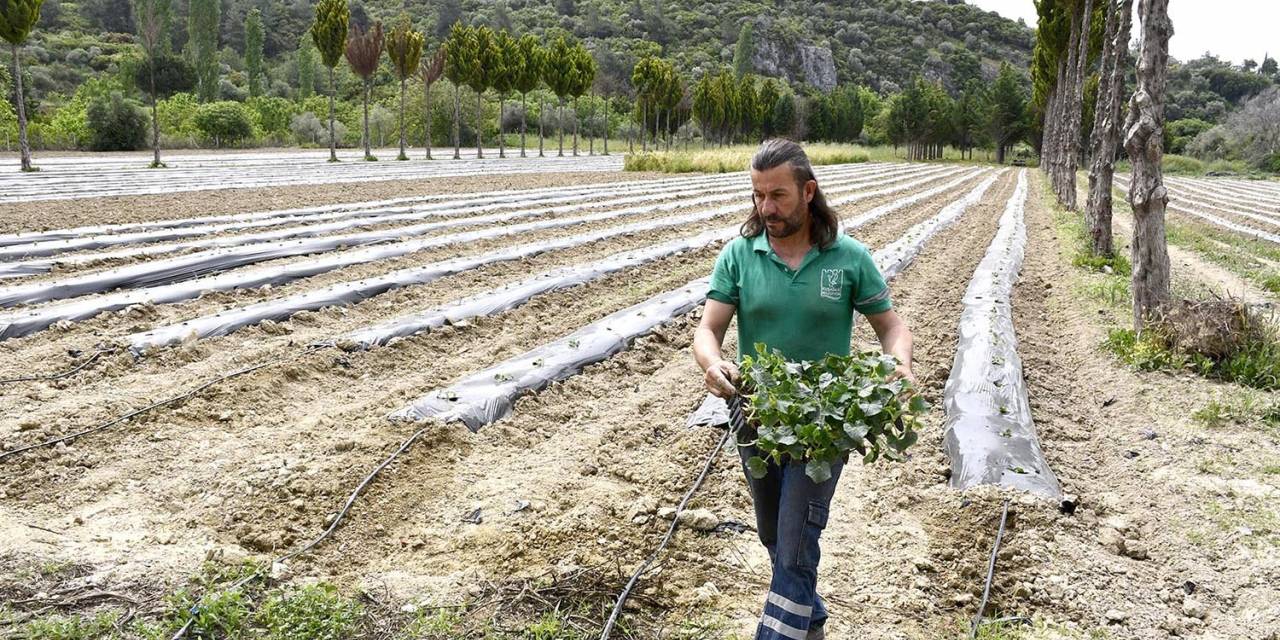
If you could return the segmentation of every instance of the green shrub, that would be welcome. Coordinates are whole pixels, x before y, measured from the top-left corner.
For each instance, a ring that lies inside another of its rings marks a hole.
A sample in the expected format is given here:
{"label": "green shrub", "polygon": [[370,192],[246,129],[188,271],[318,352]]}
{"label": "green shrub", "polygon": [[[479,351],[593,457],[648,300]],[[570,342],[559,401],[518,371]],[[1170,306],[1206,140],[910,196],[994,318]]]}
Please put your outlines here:
{"label": "green shrub", "polygon": [[1162,167],[1165,173],[1173,174],[1192,175],[1203,175],[1206,170],[1205,164],[1201,161],[1194,158],[1172,154],[1166,154],[1164,158]]}
{"label": "green shrub", "polygon": [[269,640],[341,640],[348,637],[360,619],[361,611],[357,603],[341,596],[332,585],[322,584],[288,592],[280,592],[270,596],[256,614],[256,622],[264,629]]}
{"label": "green shrub", "polygon": [[105,97],[95,98],[89,105],[87,112],[87,122],[91,135],[90,149],[94,151],[125,151],[141,149],[146,146],[149,118],[146,112],[135,102],[125,99],[121,92],[116,91]]}
{"label": "green shrub", "polygon": [[201,105],[195,113],[194,124],[201,134],[219,148],[226,144],[232,144],[253,136],[253,120],[249,109],[241,103],[230,101],[220,101]]}

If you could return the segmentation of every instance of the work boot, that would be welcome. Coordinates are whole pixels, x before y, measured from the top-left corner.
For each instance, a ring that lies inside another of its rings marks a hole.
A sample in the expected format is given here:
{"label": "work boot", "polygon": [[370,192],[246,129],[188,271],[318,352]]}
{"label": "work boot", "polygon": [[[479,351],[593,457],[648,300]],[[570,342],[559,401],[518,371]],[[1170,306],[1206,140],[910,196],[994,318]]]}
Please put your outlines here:
{"label": "work boot", "polygon": [[825,624],[825,619],[815,624],[810,626],[805,637],[805,640],[824,640],[825,636],[824,628]]}

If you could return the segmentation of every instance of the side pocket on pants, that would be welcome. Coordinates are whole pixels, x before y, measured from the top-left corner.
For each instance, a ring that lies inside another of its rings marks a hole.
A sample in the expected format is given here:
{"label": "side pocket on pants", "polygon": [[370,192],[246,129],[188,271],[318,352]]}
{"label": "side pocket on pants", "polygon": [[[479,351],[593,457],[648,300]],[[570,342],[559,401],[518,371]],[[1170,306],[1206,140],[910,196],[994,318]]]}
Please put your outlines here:
{"label": "side pocket on pants", "polygon": [[828,519],[828,506],[819,502],[809,502],[803,532],[799,541],[800,547],[797,554],[798,566],[807,569],[817,569],[820,557],[819,541],[822,530],[826,527]]}

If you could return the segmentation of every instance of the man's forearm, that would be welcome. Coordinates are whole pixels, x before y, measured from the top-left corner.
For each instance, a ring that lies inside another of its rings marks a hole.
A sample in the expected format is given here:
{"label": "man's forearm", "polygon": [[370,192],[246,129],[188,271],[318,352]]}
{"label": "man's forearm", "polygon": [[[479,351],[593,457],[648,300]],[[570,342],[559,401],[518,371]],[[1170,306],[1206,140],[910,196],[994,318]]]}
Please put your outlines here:
{"label": "man's forearm", "polygon": [[722,350],[722,345],[713,332],[708,329],[700,327],[695,332],[693,347],[694,356],[700,368],[704,371],[723,359]]}
{"label": "man's forearm", "polygon": [[907,330],[904,323],[895,327],[880,338],[881,347],[884,353],[894,356],[901,365],[910,369],[912,365],[912,357],[913,341],[909,330]]}

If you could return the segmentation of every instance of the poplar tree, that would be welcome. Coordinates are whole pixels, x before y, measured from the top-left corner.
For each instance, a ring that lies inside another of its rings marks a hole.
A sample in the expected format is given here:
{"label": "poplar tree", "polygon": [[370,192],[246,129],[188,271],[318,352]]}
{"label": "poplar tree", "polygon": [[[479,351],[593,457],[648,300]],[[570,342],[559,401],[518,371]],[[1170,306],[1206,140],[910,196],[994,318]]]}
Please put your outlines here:
{"label": "poplar tree", "polygon": [[163,53],[166,34],[170,17],[170,0],[133,0],[133,10],[139,43],[143,50],[145,60],[152,118],[152,135],[153,157],[152,168],[160,168],[164,166],[161,160],[159,137],[159,125],[157,101],[157,83],[156,79],[159,56]]}
{"label": "poplar tree", "polygon": [[244,55],[246,71],[248,78],[248,90],[251,97],[261,96],[263,92],[264,75],[263,60],[264,37],[261,11],[255,7],[249,11],[246,17],[244,27]]}
{"label": "poplar tree", "polygon": [[310,98],[315,93],[315,77],[316,49],[308,34],[303,36],[300,40],[298,49],[296,53],[296,64],[298,76],[299,97],[303,99]]}
{"label": "poplar tree", "polygon": [[221,5],[219,0],[191,0],[189,4],[188,27],[188,53],[197,78],[196,88],[198,97],[201,102],[212,102],[219,98],[219,61],[217,56],[219,31],[221,16]]}

